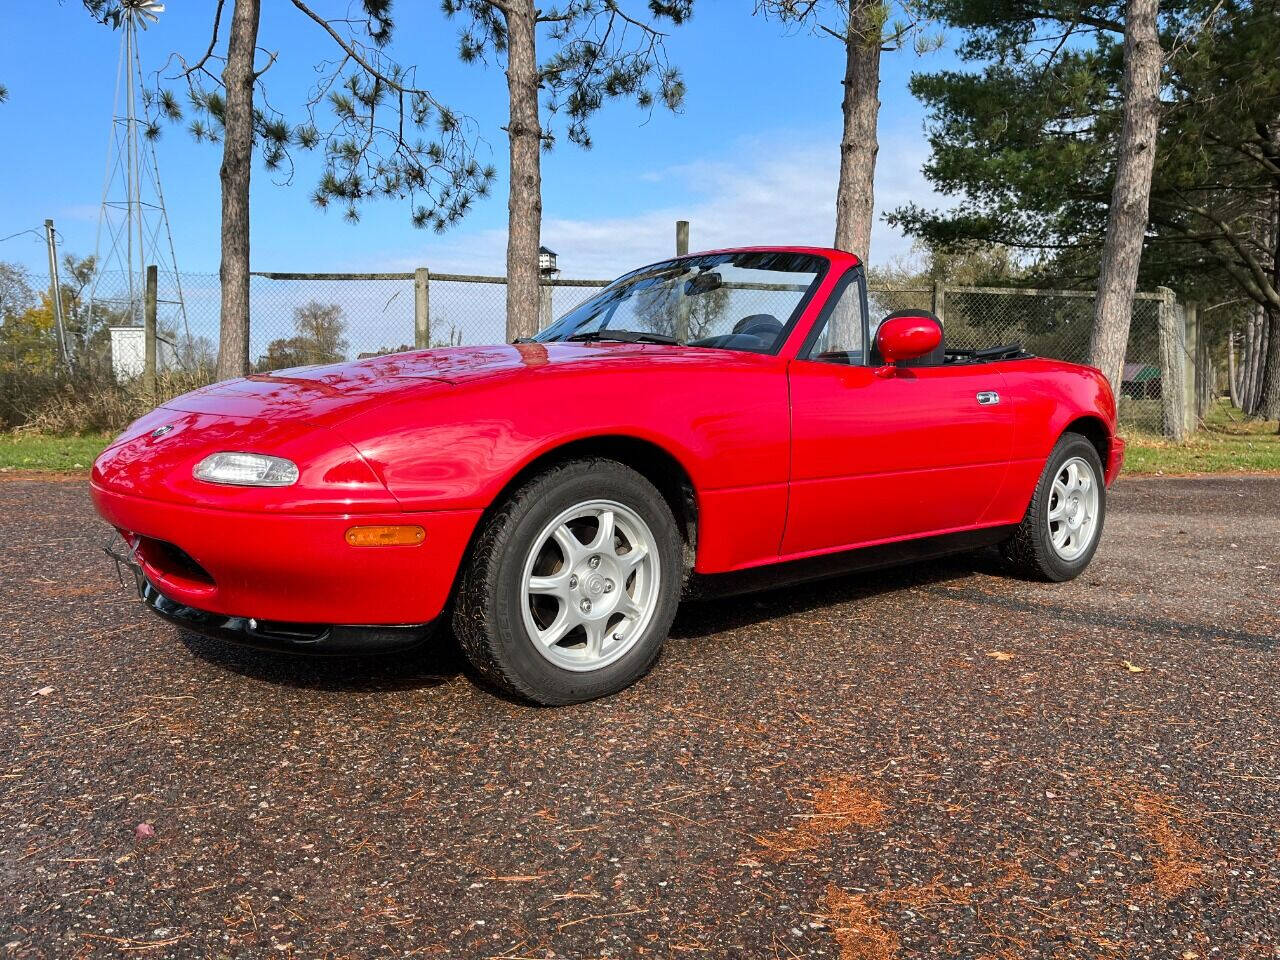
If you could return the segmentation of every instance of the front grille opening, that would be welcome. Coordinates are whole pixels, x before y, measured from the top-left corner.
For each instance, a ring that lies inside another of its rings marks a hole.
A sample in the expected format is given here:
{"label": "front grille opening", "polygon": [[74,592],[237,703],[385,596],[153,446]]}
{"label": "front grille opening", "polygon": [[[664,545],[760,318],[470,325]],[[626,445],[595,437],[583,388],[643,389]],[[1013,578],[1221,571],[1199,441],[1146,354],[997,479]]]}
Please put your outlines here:
{"label": "front grille opening", "polygon": [[137,549],[143,561],[163,575],[207,585],[214,586],[213,577],[187,553],[176,545],[166,541],[140,535],[138,539]]}

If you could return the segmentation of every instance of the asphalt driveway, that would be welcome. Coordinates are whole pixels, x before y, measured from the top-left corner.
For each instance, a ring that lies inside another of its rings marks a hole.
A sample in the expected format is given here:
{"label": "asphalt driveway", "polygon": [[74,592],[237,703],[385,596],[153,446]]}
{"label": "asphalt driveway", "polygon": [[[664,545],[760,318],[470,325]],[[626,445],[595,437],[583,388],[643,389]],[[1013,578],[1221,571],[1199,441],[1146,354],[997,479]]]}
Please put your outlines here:
{"label": "asphalt driveway", "polygon": [[658,668],[636,687],[610,700],[556,711],[525,708],[475,687],[445,645],[399,660],[320,662],[255,653],[188,636],[146,615],[115,581],[81,478],[0,478],[0,956],[104,956],[885,958],[898,957],[1280,957],[1280,478],[1121,480],[1098,559],[1081,580],[1057,587],[1006,579],[990,555],[685,608]]}

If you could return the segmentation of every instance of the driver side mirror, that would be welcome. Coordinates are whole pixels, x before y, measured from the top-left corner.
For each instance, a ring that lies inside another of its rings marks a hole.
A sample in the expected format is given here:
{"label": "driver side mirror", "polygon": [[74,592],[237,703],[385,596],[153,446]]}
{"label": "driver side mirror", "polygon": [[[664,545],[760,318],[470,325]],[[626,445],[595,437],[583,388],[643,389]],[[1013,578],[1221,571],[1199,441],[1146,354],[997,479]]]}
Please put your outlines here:
{"label": "driver side mirror", "polygon": [[894,373],[895,364],[927,355],[938,347],[942,338],[942,333],[937,321],[933,317],[925,315],[900,314],[889,317],[880,325],[875,338],[876,347],[885,364],[876,370],[877,376],[886,377]]}

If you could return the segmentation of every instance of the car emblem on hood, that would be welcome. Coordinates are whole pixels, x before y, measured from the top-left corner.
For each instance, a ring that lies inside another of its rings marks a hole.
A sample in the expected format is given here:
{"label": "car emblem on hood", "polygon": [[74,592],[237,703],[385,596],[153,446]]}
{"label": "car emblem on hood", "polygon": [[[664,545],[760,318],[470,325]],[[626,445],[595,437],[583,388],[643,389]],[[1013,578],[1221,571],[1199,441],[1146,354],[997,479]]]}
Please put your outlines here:
{"label": "car emblem on hood", "polygon": [[158,439],[168,434],[174,429],[174,425],[170,424],[167,424],[152,431],[151,436],[152,439]]}

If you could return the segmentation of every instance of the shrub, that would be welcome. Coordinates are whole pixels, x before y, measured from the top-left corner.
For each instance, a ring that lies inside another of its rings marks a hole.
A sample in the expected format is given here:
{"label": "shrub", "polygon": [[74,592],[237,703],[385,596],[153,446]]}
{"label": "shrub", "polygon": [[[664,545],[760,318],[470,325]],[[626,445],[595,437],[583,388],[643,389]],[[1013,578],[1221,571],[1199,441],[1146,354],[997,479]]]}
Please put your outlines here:
{"label": "shrub", "polygon": [[156,395],[148,395],[140,379],[119,384],[109,375],[82,372],[74,374],[38,370],[5,364],[0,366],[0,428],[62,434],[119,431],[132,421],[172,398],[213,382],[212,371],[172,372],[158,375]]}

